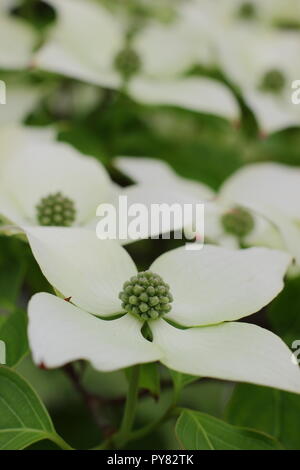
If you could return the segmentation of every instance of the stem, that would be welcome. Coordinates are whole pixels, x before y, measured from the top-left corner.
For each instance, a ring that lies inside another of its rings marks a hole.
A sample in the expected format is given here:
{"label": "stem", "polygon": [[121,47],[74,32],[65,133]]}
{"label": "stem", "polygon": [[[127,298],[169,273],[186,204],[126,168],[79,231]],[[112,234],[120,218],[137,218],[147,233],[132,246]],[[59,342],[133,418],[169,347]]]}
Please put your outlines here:
{"label": "stem", "polygon": [[57,434],[52,434],[54,435],[49,435],[49,440],[50,440],[58,446],[63,450],[74,450],[62,437]]}
{"label": "stem", "polygon": [[138,397],[139,380],[140,372],[140,365],[132,366],[127,398],[123,418],[120,429],[115,438],[115,442],[120,446],[124,445],[127,441],[133,425],[137,405]]}
{"label": "stem", "polygon": [[129,436],[130,441],[134,440],[135,441],[140,439],[144,437],[155,430],[156,428],[162,424],[178,414],[178,410],[176,409],[175,405],[171,405],[157,420],[137,430],[132,432]]}

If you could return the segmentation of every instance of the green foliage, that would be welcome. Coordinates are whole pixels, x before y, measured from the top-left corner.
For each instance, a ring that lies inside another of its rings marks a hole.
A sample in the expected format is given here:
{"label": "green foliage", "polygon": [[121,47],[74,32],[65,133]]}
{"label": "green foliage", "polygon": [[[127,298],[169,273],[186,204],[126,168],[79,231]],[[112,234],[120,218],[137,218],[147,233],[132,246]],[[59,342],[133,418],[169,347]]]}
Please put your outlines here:
{"label": "green foliage", "polygon": [[288,345],[290,348],[295,340],[300,339],[300,314],[299,316],[300,308],[300,277],[287,280],[285,288],[282,292],[272,303],[268,308],[268,318],[273,328],[274,332],[278,334]]}
{"label": "green foliage", "polygon": [[236,387],[227,409],[227,417],[229,422],[235,425],[251,427],[267,433],[280,441],[285,448],[300,450],[300,445],[299,424],[300,402],[300,396],[298,395],[269,388],[246,384],[239,384]]}
{"label": "green foliage", "polygon": [[280,445],[272,438],[264,434],[249,429],[233,426],[220,420],[203,413],[188,410],[184,410],[181,414],[176,425],[176,432],[179,440],[183,448],[189,450],[273,450],[280,449]]}
{"label": "green foliage", "polygon": [[157,363],[150,363],[141,365],[140,372],[139,384],[140,388],[144,389],[149,391],[153,397],[158,398],[160,393],[160,377]]}
{"label": "green foliage", "polygon": [[28,383],[14,371],[2,366],[0,369],[0,414],[1,418],[0,425],[0,450],[12,450],[23,449],[36,442],[46,439],[53,441],[64,448],[68,448],[68,446],[56,433],[50,418],[45,408],[40,400]]}
{"label": "green foliage", "polygon": [[11,311],[15,309],[16,304],[26,271],[26,266],[27,262],[22,252],[22,247],[23,243],[12,238],[0,236],[0,270],[1,274],[0,279],[0,310]]}
{"label": "green foliage", "polygon": [[6,365],[11,367],[16,366],[23,357],[28,353],[27,328],[27,315],[22,310],[18,310],[5,317],[0,317],[0,340],[4,341],[6,348]]}
{"label": "green foliage", "polygon": [[179,397],[181,392],[184,388],[186,386],[190,384],[199,379],[199,377],[196,377],[191,375],[185,374],[172,370],[170,370],[170,372],[173,383],[175,397]]}

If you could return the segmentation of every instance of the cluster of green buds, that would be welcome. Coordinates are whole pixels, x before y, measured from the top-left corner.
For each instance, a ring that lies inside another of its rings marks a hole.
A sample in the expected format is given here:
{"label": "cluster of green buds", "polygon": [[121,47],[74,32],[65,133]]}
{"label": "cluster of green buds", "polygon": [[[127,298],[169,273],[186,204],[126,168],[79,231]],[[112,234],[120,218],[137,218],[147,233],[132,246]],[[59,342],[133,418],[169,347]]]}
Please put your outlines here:
{"label": "cluster of green buds", "polygon": [[141,63],[140,59],[137,53],[128,45],[123,49],[119,52],[115,58],[115,66],[122,76],[127,80],[140,71]]}
{"label": "cluster of green buds", "polygon": [[222,215],[222,219],[221,220],[223,227],[226,232],[239,238],[242,238],[248,235],[254,229],[255,223],[254,219],[252,215],[249,211],[242,207],[237,206],[231,209]]}
{"label": "cluster of green buds", "polygon": [[254,6],[251,2],[245,1],[240,7],[238,13],[238,17],[247,20],[251,20],[255,18],[256,18],[257,14],[255,4]]}
{"label": "cluster of green buds", "polygon": [[135,316],[144,320],[154,320],[170,312],[173,298],[170,292],[170,288],[168,284],[166,284],[160,276],[150,271],[141,272],[134,276],[128,281],[124,283],[122,292],[118,295],[122,303],[122,308],[127,312]]}
{"label": "cluster of green buds", "polygon": [[76,217],[76,211],[74,203],[72,200],[64,196],[61,192],[56,192],[58,193],[51,194],[46,197],[42,198],[38,205],[36,206],[37,214],[37,219],[40,225],[45,226],[60,226],[67,227],[71,226],[74,222]]}
{"label": "cluster of green buds", "polygon": [[274,70],[269,70],[264,76],[262,80],[260,88],[264,91],[275,93],[280,93],[284,87],[286,83],[286,81],[285,77],[281,71],[280,70],[272,69]]}

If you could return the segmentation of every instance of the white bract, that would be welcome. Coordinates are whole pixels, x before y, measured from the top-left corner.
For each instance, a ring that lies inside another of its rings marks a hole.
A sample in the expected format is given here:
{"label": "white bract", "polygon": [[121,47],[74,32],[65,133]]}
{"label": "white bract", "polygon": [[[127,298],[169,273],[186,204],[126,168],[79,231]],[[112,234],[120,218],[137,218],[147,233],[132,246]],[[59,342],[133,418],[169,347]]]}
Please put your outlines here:
{"label": "white bract", "polygon": [[34,62],[37,67],[59,73],[98,85],[114,89],[123,88],[124,84],[123,72],[129,71],[126,90],[135,100],[150,104],[172,105],[219,115],[228,119],[235,120],[239,118],[239,108],[231,92],[222,84],[214,80],[201,77],[185,77],[184,73],[200,60],[199,48],[204,49],[203,42],[196,43],[185,22],[178,19],[168,25],[152,21],[134,35],[129,44],[126,38],[127,27],[125,19],[113,14],[91,0],[66,0],[62,2],[58,0],[46,0],[56,9],[58,17],[48,40],[35,56]]}
{"label": "white bract", "polygon": [[[148,283],[149,272],[139,274],[133,261],[123,247],[112,241],[99,241],[88,229],[30,228],[27,234],[34,255],[47,279],[69,301],[44,293],[36,294],[29,303],[29,340],[35,362],[48,368],[59,367],[71,361],[82,359],[89,360],[96,369],[103,371],[112,371],[136,364],[159,360],[168,367],[183,373],[261,384],[300,393],[300,374],[298,366],[292,363],[290,350],[276,335],[255,325],[235,321],[259,310],[277,296],[283,287],[283,277],[291,258],[282,252],[259,248],[244,250],[231,250],[207,245],[201,251],[189,252],[182,247],[163,254],[149,268],[150,272],[162,277],[158,283],[160,292],[170,289],[173,299],[169,296],[167,300],[172,302],[172,308],[168,307],[165,314],[156,307],[151,307],[160,301],[165,305],[165,300],[152,297],[159,295]],[[145,321],[145,313],[152,336],[152,341],[147,340],[141,331]],[[117,313],[123,316],[112,319]],[[184,330],[174,325],[184,325]],[[153,318],[153,308],[157,311]]]}
{"label": "white bract", "polygon": [[5,10],[11,5],[7,2],[0,6],[0,68],[12,70],[20,69],[29,66],[32,55],[33,49],[36,43],[37,38],[35,33],[31,26],[21,19],[12,16]]}
{"label": "white bract", "polygon": [[227,29],[226,34],[226,40],[220,38],[219,45],[219,64],[225,74],[241,91],[243,97],[256,116],[260,129],[264,133],[274,132],[286,128],[300,125],[300,107],[292,103],[292,83],[299,77],[300,67],[298,58],[300,47],[300,33],[296,31],[279,31],[253,26],[238,25]]}
{"label": "white bract", "polygon": [[113,162],[115,166],[136,183],[140,185],[153,187],[153,182],[155,182],[156,188],[163,186],[167,187],[169,191],[173,192],[178,195],[178,203],[183,194],[189,194],[191,198],[194,198],[195,202],[200,201],[208,200],[213,198],[215,193],[211,188],[204,184],[197,181],[189,180],[178,175],[176,173],[169,165],[161,160],[143,157],[127,157],[121,156],[115,158]]}
{"label": "white bract", "polygon": [[226,0],[225,2],[221,0],[217,0],[212,2],[215,15],[220,18],[218,20],[232,24],[237,23],[244,23],[244,25],[252,23],[275,27],[278,26],[283,26],[300,25],[300,8],[298,0],[270,0]]}
{"label": "white bract", "polygon": [[35,86],[27,84],[23,84],[5,79],[5,104],[0,106],[0,126],[21,122],[34,110],[42,96],[44,91],[42,87]]}

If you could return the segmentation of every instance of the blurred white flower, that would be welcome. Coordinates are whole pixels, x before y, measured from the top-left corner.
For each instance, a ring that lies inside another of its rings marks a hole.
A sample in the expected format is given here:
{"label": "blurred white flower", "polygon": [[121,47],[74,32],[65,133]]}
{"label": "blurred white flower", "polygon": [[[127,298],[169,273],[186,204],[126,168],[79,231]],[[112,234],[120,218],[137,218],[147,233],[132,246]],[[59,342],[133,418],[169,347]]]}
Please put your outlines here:
{"label": "blurred white flower", "polygon": [[43,47],[38,52],[34,58],[34,64],[38,67],[99,85],[114,88],[120,87],[121,78],[114,67],[114,60],[116,55],[124,47],[125,29],[121,21],[100,5],[90,0],[47,0],[47,3],[55,8],[57,15],[56,24],[51,28],[50,36]]}
{"label": "blurred white flower", "polygon": [[271,19],[271,24],[276,25],[281,27],[292,28],[300,28],[300,4],[298,0],[276,0],[276,3],[272,0],[268,0],[265,2],[258,2],[262,4],[266,3],[265,11],[265,15]]}
{"label": "blurred white flower", "polygon": [[[56,367],[78,359],[88,359],[97,370],[110,371],[137,364],[160,360],[166,366],[180,372],[223,379],[251,382],[300,393],[300,373],[298,367],[292,363],[290,351],[280,339],[272,333],[255,325],[234,321],[257,311],[270,302],[283,288],[282,278],[290,261],[290,257],[283,253],[261,248],[245,250],[228,250],[220,247],[206,246],[199,252],[189,252],[181,248],[163,254],[150,266],[149,271],[138,273],[136,266],[126,251],[118,244],[112,241],[99,241],[90,231],[79,229],[31,228],[27,233],[32,250],[44,274],[50,282],[69,302],[46,293],[36,294],[29,303],[29,340],[35,362],[49,368]],[[151,331],[146,340],[141,330],[146,321]],[[124,314],[118,318],[106,320],[114,314]],[[177,322],[187,328],[177,328],[173,322]]]}
{"label": "blurred white flower", "polygon": [[4,4],[0,9],[0,68],[12,70],[22,69],[30,65],[33,49],[37,40],[36,34],[31,26],[23,20],[11,15],[7,12],[5,7],[9,7],[9,4]]}
{"label": "blurred white flower", "polygon": [[274,224],[281,236],[278,240],[277,245],[291,254],[294,258],[299,269],[300,262],[300,169],[276,163],[259,163],[245,166],[235,173],[225,182],[220,191],[219,196],[221,200],[229,204],[239,204],[261,215]]}
{"label": "blurred white flower", "polygon": [[125,75],[127,79],[126,92],[136,100],[148,104],[174,105],[193,110],[216,114],[235,121],[239,116],[239,107],[230,90],[218,81],[201,77],[184,77],[184,73],[199,61],[199,44],[205,49],[201,43],[197,44],[186,23],[178,19],[169,24],[162,24],[152,21],[135,33],[128,45],[127,36],[127,27],[125,19],[113,14],[91,0],[66,0],[62,2],[58,0],[47,0],[47,2],[56,8],[58,17],[48,40],[35,56],[34,63],[37,67],[59,73],[98,85],[114,89],[123,88]]}
{"label": "blurred white flower", "polygon": [[112,196],[113,186],[103,166],[94,159],[82,155],[69,145],[55,141],[53,132],[46,131],[42,129],[12,126],[5,126],[0,129],[1,152],[0,157],[0,213],[7,221],[20,227],[31,225],[88,225],[95,216],[97,206],[102,202],[108,201]]}
{"label": "blurred white flower", "polygon": [[288,127],[300,125],[300,107],[292,103],[292,82],[300,76],[300,63],[298,59],[300,47],[300,32],[292,31],[277,31],[260,27],[239,25],[235,27],[230,27],[226,32],[226,40],[219,40],[219,59],[221,68],[227,77],[240,89],[245,100],[256,116],[260,128],[263,133],[274,132]]}
{"label": "blurred white flower", "polygon": [[[287,247],[282,234],[281,221],[276,211],[276,218],[268,207],[264,209],[265,201],[257,187],[266,189],[266,194],[269,189],[269,185],[273,185],[273,191],[276,192],[276,183],[273,175],[260,173],[260,168],[278,169],[280,175],[280,165],[270,164],[250,165],[238,171],[223,184],[217,193],[204,184],[181,177],[174,172],[171,167],[162,161],[149,158],[117,157],[114,161],[115,166],[133,180],[140,189],[153,186],[155,180],[157,190],[162,187],[167,187],[173,193],[177,195],[177,203],[189,197],[194,202],[205,202],[205,231],[204,238],[206,243],[213,243],[225,247],[239,249],[240,245],[247,246],[262,246],[287,251],[294,255],[296,251]],[[257,204],[249,204],[248,195],[251,191],[257,198]],[[295,171],[294,177],[298,180],[297,170],[287,168],[291,175]],[[281,187],[289,185],[282,180]],[[286,209],[281,211],[282,215],[287,213]],[[257,183],[255,168],[259,177]],[[273,197],[270,190],[270,201]],[[287,196],[281,196],[285,201]],[[300,216],[299,218],[299,231],[300,229]],[[282,166],[284,170],[288,167]]]}
{"label": "blurred white flower", "polygon": [[218,28],[222,31],[223,27],[234,26],[239,23],[245,25],[254,24],[263,26],[284,27],[288,28],[300,26],[300,5],[298,0],[225,0],[192,0],[187,2],[182,2],[181,12],[189,23],[195,30],[200,29],[199,34],[204,30],[207,35],[214,39],[218,33]]}
{"label": "blurred white flower", "polygon": [[44,93],[44,87],[16,82],[8,80],[5,80],[6,90],[6,104],[0,107],[0,126],[21,122],[34,110]]}

